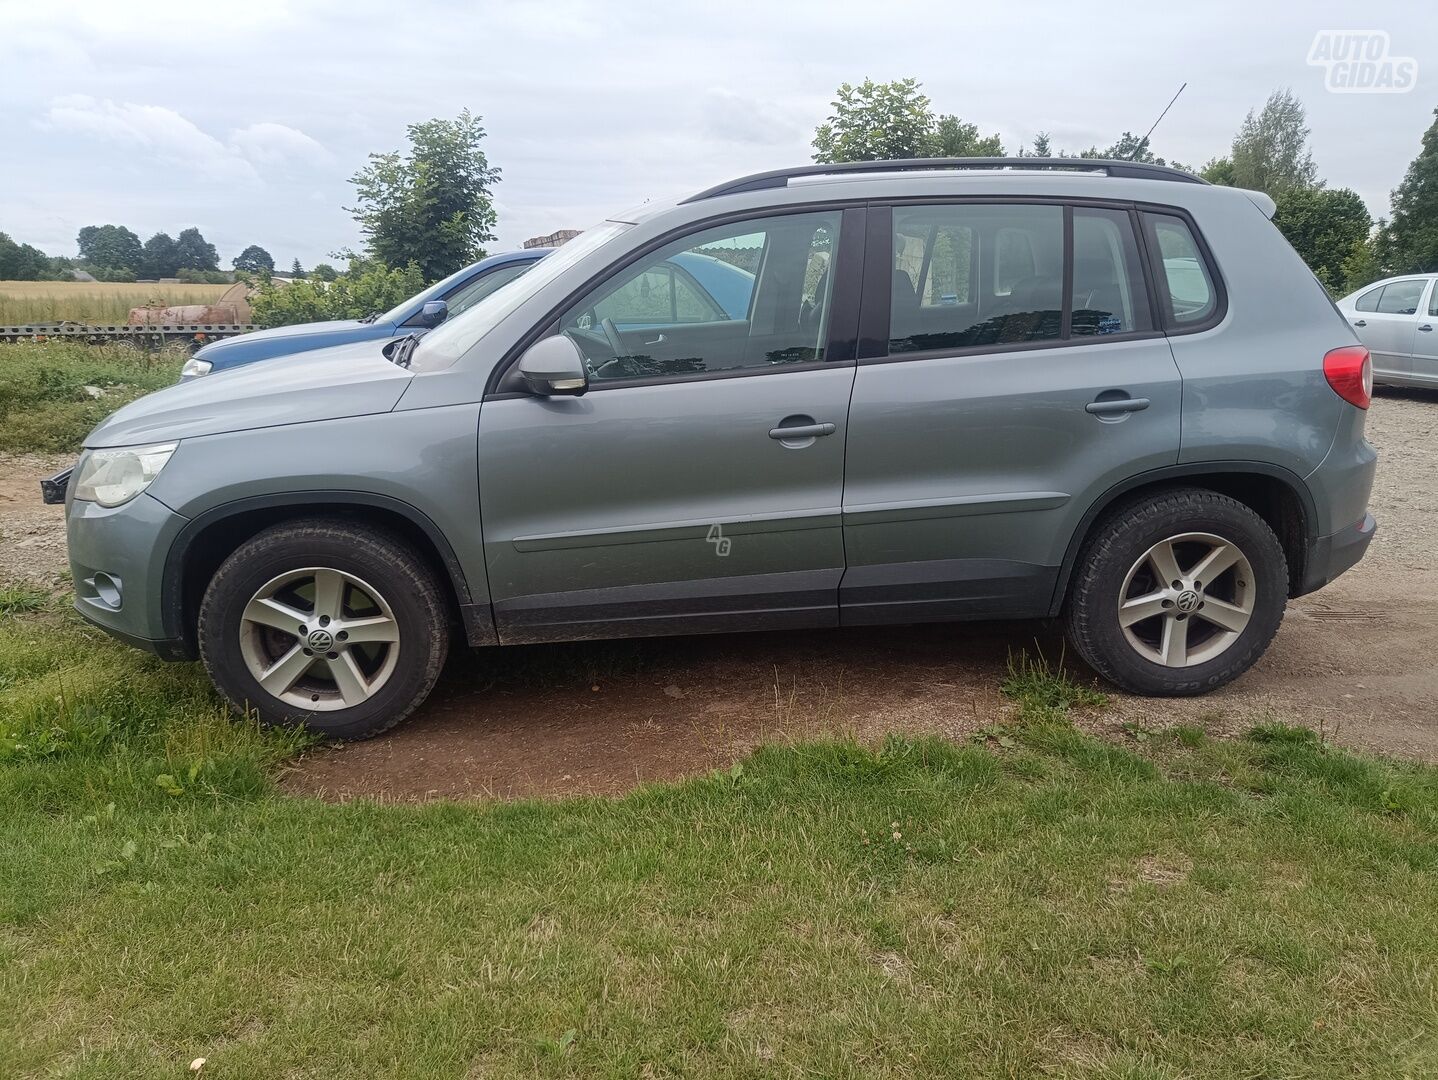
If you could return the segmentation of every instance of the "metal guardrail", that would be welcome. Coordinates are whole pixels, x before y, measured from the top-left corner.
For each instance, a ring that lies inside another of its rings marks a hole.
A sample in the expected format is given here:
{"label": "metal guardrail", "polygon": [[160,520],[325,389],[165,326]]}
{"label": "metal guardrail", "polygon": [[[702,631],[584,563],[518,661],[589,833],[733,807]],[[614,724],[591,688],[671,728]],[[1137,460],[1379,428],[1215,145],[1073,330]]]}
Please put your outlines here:
{"label": "metal guardrail", "polygon": [[57,338],[66,339],[107,340],[122,339],[143,340],[189,338],[201,335],[208,339],[238,335],[259,329],[256,324],[184,323],[109,324],[99,325],[63,322],[14,325],[0,325],[0,341],[9,341]]}

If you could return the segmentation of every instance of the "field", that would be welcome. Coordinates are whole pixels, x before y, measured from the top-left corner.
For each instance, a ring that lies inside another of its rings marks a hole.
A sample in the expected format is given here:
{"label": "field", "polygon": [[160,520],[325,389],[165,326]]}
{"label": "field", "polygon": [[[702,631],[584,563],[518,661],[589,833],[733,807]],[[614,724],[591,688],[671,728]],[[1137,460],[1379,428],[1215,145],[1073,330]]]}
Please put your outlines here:
{"label": "field", "polygon": [[0,326],[67,320],[92,324],[110,324],[123,322],[131,308],[157,301],[164,306],[214,303],[230,285],[170,285],[151,283],[106,283],[39,281],[0,281]]}
{"label": "field", "polygon": [[130,400],[175,382],[187,352],[174,350],[148,351],[123,345],[95,346],[63,342],[0,344],[0,452],[74,453],[83,438],[100,420]]}

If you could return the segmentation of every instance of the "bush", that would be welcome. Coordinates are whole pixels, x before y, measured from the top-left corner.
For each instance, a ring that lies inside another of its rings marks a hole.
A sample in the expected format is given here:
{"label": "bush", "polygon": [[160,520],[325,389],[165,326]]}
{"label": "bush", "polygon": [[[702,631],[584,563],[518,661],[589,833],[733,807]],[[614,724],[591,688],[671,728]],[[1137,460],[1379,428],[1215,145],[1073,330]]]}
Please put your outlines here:
{"label": "bush", "polygon": [[422,290],[426,284],[418,267],[413,264],[403,269],[391,269],[373,260],[352,259],[348,269],[329,282],[313,277],[284,284],[264,277],[259,280],[249,300],[254,323],[270,327],[324,320],[360,318],[385,311]]}

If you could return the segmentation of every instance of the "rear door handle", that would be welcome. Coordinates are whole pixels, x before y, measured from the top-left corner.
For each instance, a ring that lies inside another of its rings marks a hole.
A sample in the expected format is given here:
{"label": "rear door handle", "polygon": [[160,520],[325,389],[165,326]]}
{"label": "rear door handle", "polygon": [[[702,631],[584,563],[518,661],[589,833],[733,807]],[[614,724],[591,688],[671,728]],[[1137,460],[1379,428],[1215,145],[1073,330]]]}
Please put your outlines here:
{"label": "rear door handle", "polygon": [[776,427],[769,430],[769,438],[777,440],[794,440],[832,435],[836,430],[836,424],[829,422],[781,427]]}
{"label": "rear door handle", "polygon": [[1149,407],[1151,403],[1148,398],[1139,398],[1126,397],[1120,398],[1092,401],[1085,406],[1085,411],[1091,414],[1101,416],[1129,413],[1140,411]]}
{"label": "rear door handle", "polygon": [[1418,327],[1418,331],[1427,332],[1431,332],[1433,328],[1431,324],[1423,324]]}
{"label": "rear door handle", "polygon": [[1357,327],[1366,327],[1366,320],[1359,319],[1354,321],[1353,325]]}

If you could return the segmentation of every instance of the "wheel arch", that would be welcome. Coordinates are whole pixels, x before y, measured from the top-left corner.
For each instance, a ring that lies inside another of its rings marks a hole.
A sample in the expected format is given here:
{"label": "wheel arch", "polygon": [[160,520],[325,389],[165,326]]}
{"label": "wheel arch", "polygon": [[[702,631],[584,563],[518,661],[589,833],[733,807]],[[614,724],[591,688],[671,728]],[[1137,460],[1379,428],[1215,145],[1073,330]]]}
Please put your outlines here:
{"label": "wheel arch", "polygon": [[1050,604],[1050,616],[1059,615],[1067,599],[1077,559],[1097,523],[1121,500],[1181,487],[1205,488],[1233,498],[1254,510],[1273,529],[1288,560],[1289,596],[1298,595],[1316,535],[1317,512],[1311,492],[1299,476],[1284,467],[1260,461],[1231,461],[1172,466],[1131,477],[1107,490],[1089,506],[1068,544]]}
{"label": "wheel arch", "polygon": [[384,528],[405,538],[432,569],[440,583],[453,619],[463,626],[469,645],[481,645],[497,643],[488,603],[476,604],[462,567],[445,535],[426,514],[409,504],[389,496],[360,492],[311,491],[258,496],[226,503],[199,514],[182,528],[166,556],[161,591],[163,625],[167,636],[183,642],[186,656],[197,657],[196,625],[199,606],[206,584],[229,554],[264,529],[293,519],[329,516]]}

